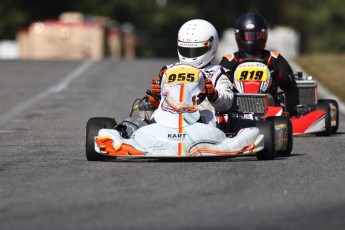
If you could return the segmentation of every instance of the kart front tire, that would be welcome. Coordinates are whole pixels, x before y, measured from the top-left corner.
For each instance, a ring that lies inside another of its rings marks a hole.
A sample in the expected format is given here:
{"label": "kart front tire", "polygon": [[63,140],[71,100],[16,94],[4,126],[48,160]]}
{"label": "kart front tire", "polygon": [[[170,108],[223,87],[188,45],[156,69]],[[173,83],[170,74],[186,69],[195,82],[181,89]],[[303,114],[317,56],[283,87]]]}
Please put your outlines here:
{"label": "kart front tire", "polygon": [[286,147],[284,150],[280,150],[276,152],[277,155],[284,156],[290,156],[293,148],[293,132],[292,123],[289,117],[283,116],[276,116],[274,117],[269,117],[266,119],[273,121],[274,125],[274,127],[283,125],[284,126],[286,127],[286,131],[287,139]]}
{"label": "kart front tire", "polygon": [[106,156],[100,154],[95,151],[94,141],[94,137],[98,135],[98,131],[103,128],[107,128],[110,129],[115,127],[116,123],[115,119],[106,117],[95,117],[89,119],[86,126],[86,157],[88,161],[101,161],[106,159]]}
{"label": "kart front tire", "polygon": [[319,99],[318,102],[319,103],[332,104],[336,109],[335,117],[336,121],[336,125],[331,127],[331,133],[334,134],[337,132],[339,125],[339,106],[337,101],[333,99]]}
{"label": "kart front tire", "polygon": [[324,111],[325,115],[325,131],[314,134],[317,136],[331,136],[332,131],[331,122],[331,115],[330,108],[329,104],[323,102],[316,104],[316,109]]}
{"label": "kart front tire", "polygon": [[275,132],[274,125],[272,121],[257,121],[255,126],[260,129],[260,133],[264,135],[264,149],[256,154],[257,160],[271,160],[275,159],[276,155],[275,142]]}

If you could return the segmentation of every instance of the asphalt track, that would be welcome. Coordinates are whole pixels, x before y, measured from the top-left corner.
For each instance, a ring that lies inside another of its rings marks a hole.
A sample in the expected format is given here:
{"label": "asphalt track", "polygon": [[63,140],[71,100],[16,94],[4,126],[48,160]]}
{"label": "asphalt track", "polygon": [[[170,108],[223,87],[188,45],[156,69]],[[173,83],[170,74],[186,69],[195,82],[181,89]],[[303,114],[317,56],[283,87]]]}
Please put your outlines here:
{"label": "asphalt track", "polygon": [[162,66],[172,60],[143,60],[115,62],[109,60],[100,62],[54,61],[0,61],[0,229],[180,229],[333,229],[345,229],[345,116],[341,114],[338,134],[328,137],[307,136],[294,138],[294,148],[291,156],[270,161],[258,161],[252,157],[190,161],[136,160],[112,162],[88,162],[85,157],[85,124],[90,117],[105,116],[121,120],[125,118],[134,99],[142,96],[150,86],[150,80]]}

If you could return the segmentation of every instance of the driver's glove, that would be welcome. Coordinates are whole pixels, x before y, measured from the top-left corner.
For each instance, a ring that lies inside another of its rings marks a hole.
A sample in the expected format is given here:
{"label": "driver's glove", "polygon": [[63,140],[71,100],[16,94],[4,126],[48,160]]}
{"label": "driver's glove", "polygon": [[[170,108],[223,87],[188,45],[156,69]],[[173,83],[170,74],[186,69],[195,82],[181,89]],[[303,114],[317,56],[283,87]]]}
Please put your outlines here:
{"label": "driver's glove", "polygon": [[158,77],[154,79],[152,79],[151,86],[151,92],[154,94],[160,95],[161,91],[160,78]]}
{"label": "driver's glove", "polygon": [[151,96],[149,96],[149,100],[152,105],[156,108],[158,108],[160,101],[157,99],[160,98],[161,90],[161,80],[167,68],[167,66],[164,66],[159,73],[159,74],[156,78],[151,81],[151,92],[156,95],[155,97]]}
{"label": "driver's glove", "polygon": [[211,80],[212,79],[206,78],[205,79],[205,86],[207,94],[207,97],[210,102],[215,102],[218,97],[218,92],[215,88]]}
{"label": "driver's glove", "polygon": [[292,117],[298,115],[298,111],[296,107],[294,106],[287,106],[287,110],[289,114],[289,117]]}
{"label": "driver's glove", "polygon": [[152,79],[151,86],[151,92],[157,96],[153,97],[155,96],[149,96],[148,98],[150,103],[156,108],[158,108],[160,102],[155,98],[159,98],[160,97],[161,89],[160,82],[160,78],[158,77],[154,79]]}
{"label": "driver's glove", "polygon": [[164,66],[161,70],[156,78],[152,80],[151,85],[151,92],[154,94],[160,95],[161,93],[161,81],[163,76],[167,69],[167,66]]}

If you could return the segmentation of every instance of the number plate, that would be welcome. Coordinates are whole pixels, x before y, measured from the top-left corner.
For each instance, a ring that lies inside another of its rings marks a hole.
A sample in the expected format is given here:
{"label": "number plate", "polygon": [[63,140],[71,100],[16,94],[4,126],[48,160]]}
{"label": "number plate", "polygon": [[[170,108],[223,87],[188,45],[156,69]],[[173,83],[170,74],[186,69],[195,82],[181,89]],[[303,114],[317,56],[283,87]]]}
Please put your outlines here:
{"label": "number plate", "polygon": [[266,66],[266,65],[259,63],[245,63],[243,64],[238,66],[238,67],[235,73],[235,78],[236,76],[237,81],[260,81],[264,82],[267,81],[269,72],[267,67]]}
{"label": "number plate", "polygon": [[253,114],[251,113],[245,113],[244,115],[244,119],[247,119],[254,120]]}
{"label": "number plate", "polygon": [[197,82],[199,77],[199,71],[197,68],[186,66],[180,66],[182,67],[177,67],[169,69],[166,73],[166,78],[165,83],[170,84],[184,83],[193,82]]}

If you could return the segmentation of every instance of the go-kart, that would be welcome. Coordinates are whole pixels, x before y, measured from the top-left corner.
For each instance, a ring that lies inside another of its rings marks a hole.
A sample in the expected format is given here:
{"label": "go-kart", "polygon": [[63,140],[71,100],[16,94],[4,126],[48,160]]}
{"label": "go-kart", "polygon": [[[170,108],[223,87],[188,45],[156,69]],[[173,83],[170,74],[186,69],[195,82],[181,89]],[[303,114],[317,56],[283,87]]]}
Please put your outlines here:
{"label": "go-kart", "polygon": [[277,106],[274,99],[271,94],[265,92],[270,87],[271,81],[271,75],[267,66],[261,62],[257,61],[248,61],[240,64],[236,69],[233,76],[234,90],[234,100],[230,112],[225,113],[220,111],[218,118],[218,126],[226,132],[230,137],[241,128],[254,126],[264,123],[271,124],[273,128],[271,132],[266,134],[265,136],[272,136],[264,142],[266,146],[275,141],[276,152],[278,155],[287,156],[291,153],[293,146],[293,137],[292,124],[288,116],[288,114],[281,105]]}
{"label": "go-kart", "polygon": [[[260,120],[275,120],[271,116],[289,117],[287,110],[285,100],[287,95],[280,91],[276,100],[267,91],[272,82],[271,74],[267,66],[260,60],[250,60],[242,63],[238,66],[234,74],[234,86],[237,91],[235,94],[235,101],[230,118]],[[297,107],[297,115],[290,117],[291,123],[285,118],[278,118],[281,120],[287,120],[283,123],[288,127],[292,126],[292,135],[313,134],[321,136],[329,136],[333,133],[337,132],[339,120],[339,112],[337,100],[328,99],[318,100],[317,86],[316,82],[310,77],[304,80],[300,72],[295,74],[297,85],[297,91],[299,99],[299,104]],[[287,127],[289,140],[288,149],[292,149],[291,143],[292,146],[292,139],[290,136],[290,128]],[[280,126],[280,122],[275,122],[275,127]],[[289,151],[285,151],[285,155]]]}
{"label": "go-kart", "polygon": [[246,155],[255,156],[259,160],[274,159],[276,152],[272,124],[263,123],[256,126],[240,129],[234,137],[227,137],[223,131],[216,127],[204,123],[197,106],[205,97],[201,93],[205,86],[204,81],[204,76],[199,69],[186,65],[178,65],[167,70],[162,79],[162,89],[159,107],[153,112],[147,99],[147,95],[133,103],[129,118],[118,124],[114,118],[104,117],[95,117],[88,120],[86,127],[86,158],[90,161],[96,161],[119,157],[132,158],[162,158],[167,157],[172,158],[195,157],[242,156]]}
{"label": "go-kart", "polygon": [[[294,135],[310,134],[314,134],[318,136],[329,136],[337,132],[339,123],[339,110],[337,101],[333,99],[318,99],[317,85],[311,76],[304,78],[302,72],[296,72],[295,75],[298,90],[299,98],[299,104],[297,107],[297,115],[290,118],[292,122],[293,127]],[[284,93],[283,96],[284,99]]]}

